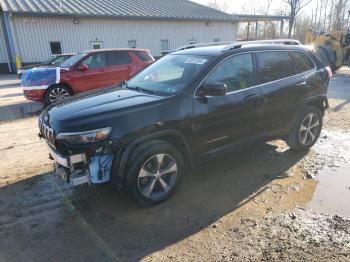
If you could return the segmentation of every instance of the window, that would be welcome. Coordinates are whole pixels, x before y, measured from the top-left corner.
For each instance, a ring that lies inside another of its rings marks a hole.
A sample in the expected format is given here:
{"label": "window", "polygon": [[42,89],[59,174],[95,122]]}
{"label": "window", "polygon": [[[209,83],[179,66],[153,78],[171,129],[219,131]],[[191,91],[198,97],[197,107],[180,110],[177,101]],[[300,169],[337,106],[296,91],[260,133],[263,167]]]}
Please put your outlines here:
{"label": "window", "polygon": [[261,83],[264,83],[284,78],[290,76],[294,74],[294,68],[289,52],[285,51],[268,51],[270,52],[257,53],[257,57],[259,62],[259,76]]}
{"label": "window", "polygon": [[135,53],[138,58],[143,61],[154,61],[154,59],[151,55],[146,52],[142,51],[136,51]]}
{"label": "window", "polygon": [[241,54],[243,55],[238,55],[228,58],[221,63],[208,77],[205,82],[208,83],[225,83],[227,86],[227,91],[230,92],[243,89],[250,87],[254,85],[254,74],[252,56],[249,54]]}
{"label": "window", "polygon": [[303,52],[291,52],[294,60],[295,66],[296,67],[295,69],[297,73],[300,73],[311,70],[315,67],[313,63],[310,59],[310,58],[306,56]]}
{"label": "window", "polygon": [[112,65],[118,65],[129,64],[131,63],[131,59],[127,52],[109,52],[107,56],[107,63],[109,66]]}
{"label": "window", "polygon": [[61,56],[54,58],[52,62],[50,63],[53,65],[59,65],[69,58],[69,56]]}
{"label": "window", "polygon": [[214,37],[213,42],[220,42],[220,39],[219,38],[215,38]]}
{"label": "window", "polygon": [[136,40],[128,40],[128,47],[131,48],[136,48]]}
{"label": "window", "polygon": [[165,39],[161,40],[161,51],[168,51],[170,49],[169,44],[169,40]]}
{"label": "window", "polygon": [[51,55],[52,54],[62,54],[61,42],[50,42]]}
{"label": "window", "polygon": [[105,53],[98,53],[90,56],[84,60],[83,61],[81,64],[87,65],[89,69],[99,68],[107,66],[106,65],[106,57]]}
{"label": "window", "polygon": [[91,41],[91,49],[101,49],[102,47],[102,41]]}

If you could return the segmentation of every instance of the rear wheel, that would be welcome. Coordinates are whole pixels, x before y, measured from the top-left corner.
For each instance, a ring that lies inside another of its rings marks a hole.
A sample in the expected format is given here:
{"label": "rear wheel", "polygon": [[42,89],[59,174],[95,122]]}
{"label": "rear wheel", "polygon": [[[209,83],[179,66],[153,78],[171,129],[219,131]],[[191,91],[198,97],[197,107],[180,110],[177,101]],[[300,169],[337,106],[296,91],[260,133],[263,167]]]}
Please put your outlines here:
{"label": "rear wheel", "polygon": [[293,127],[289,135],[287,142],[291,149],[298,150],[305,150],[313,146],[316,142],[321,132],[322,126],[322,114],[321,110],[315,107],[311,106],[305,109],[300,115]]}
{"label": "rear wheel", "polygon": [[57,85],[50,87],[47,91],[45,95],[45,99],[44,103],[46,106],[56,102],[60,102],[67,98],[67,97],[71,96],[71,92],[69,88],[67,86],[61,85]]}
{"label": "rear wheel", "polygon": [[177,149],[168,143],[160,141],[156,143],[152,143],[143,150],[139,151],[131,158],[128,169],[126,182],[128,191],[135,200],[142,206],[150,206],[161,202],[167,199],[174,192],[184,173],[184,163],[183,158]]}

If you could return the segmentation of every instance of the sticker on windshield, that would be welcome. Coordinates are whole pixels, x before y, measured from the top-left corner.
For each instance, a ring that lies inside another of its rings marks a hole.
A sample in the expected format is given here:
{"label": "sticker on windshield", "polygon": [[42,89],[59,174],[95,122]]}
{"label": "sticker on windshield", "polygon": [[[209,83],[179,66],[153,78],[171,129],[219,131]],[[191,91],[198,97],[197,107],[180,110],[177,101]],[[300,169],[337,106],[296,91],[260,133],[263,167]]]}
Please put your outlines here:
{"label": "sticker on windshield", "polygon": [[189,58],[184,62],[187,64],[197,64],[201,65],[205,63],[206,61],[207,63],[207,59],[199,58]]}

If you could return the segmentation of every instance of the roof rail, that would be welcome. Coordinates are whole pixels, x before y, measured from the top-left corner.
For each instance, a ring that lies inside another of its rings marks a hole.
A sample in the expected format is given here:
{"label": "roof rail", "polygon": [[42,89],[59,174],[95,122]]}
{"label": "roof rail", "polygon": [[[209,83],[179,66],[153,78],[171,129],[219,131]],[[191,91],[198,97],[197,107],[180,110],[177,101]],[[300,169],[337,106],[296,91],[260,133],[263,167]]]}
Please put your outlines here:
{"label": "roof rail", "polygon": [[301,44],[298,40],[292,39],[273,39],[269,40],[264,40],[244,41],[239,41],[229,44],[223,48],[222,52],[228,51],[233,49],[240,48],[245,45],[261,45],[265,44],[269,45],[301,45]]}
{"label": "roof rail", "polygon": [[210,46],[227,45],[232,44],[232,42],[213,42],[209,43],[198,43],[185,45],[175,49],[171,52],[177,51],[189,49],[193,48],[202,47]]}

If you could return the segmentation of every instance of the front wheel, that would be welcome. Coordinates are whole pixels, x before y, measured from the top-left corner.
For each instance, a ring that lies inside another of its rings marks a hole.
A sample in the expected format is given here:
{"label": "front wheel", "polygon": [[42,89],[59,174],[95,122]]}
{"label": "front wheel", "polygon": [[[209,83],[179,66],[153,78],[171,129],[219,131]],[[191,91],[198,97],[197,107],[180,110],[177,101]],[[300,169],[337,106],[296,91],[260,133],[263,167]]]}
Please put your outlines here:
{"label": "front wheel", "polygon": [[71,96],[71,92],[69,88],[67,86],[61,85],[55,85],[51,87],[46,91],[45,98],[44,102],[45,106],[49,105],[53,103],[60,102],[67,98],[67,97]]}
{"label": "front wheel", "polygon": [[184,173],[184,164],[183,157],[175,147],[165,142],[159,141],[150,144],[142,150],[135,150],[137,151],[130,161],[126,180],[128,191],[139,204],[143,206],[150,206],[161,202],[167,199],[174,192]]}
{"label": "front wheel", "polygon": [[317,107],[310,106],[305,109],[302,112],[295,123],[290,133],[288,138],[287,143],[291,149],[298,150],[304,150],[308,149],[313,146],[316,142],[321,132],[322,126],[322,112]]}

